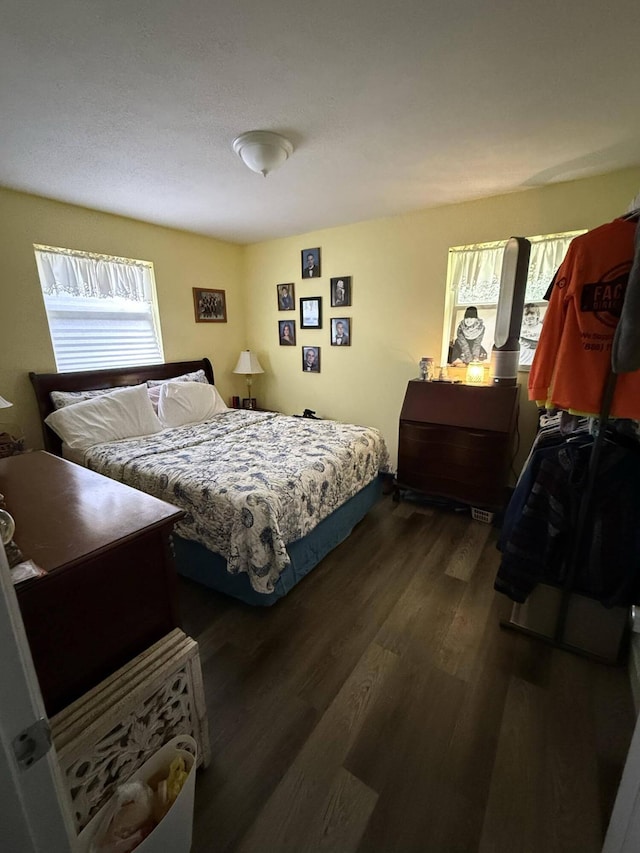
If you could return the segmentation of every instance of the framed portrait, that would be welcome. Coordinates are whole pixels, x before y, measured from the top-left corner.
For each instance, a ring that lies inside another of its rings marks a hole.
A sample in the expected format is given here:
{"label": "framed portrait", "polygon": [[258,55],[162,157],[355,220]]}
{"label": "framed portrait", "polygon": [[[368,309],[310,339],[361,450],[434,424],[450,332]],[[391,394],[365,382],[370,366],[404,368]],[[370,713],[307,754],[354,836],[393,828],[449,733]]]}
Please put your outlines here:
{"label": "framed portrait", "polygon": [[315,248],[305,249],[301,251],[301,274],[303,279],[314,278],[319,278],[321,275],[321,268],[320,247]]}
{"label": "framed portrait", "polygon": [[351,318],[342,318],[331,318],[331,346],[351,346]]}
{"label": "framed portrait", "polygon": [[306,346],[302,346],[302,368],[303,372],[311,372],[320,373],[320,347]]}
{"label": "framed portrait", "polygon": [[311,297],[305,298],[301,297],[299,301],[300,305],[300,325],[302,329],[322,329],[322,297]]}
{"label": "framed portrait", "polygon": [[193,293],[195,317],[195,322],[227,322],[226,297],[224,290],[197,288],[192,288]]}
{"label": "framed portrait", "polygon": [[296,336],[295,321],[289,320],[282,320],[278,322],[279,342],[281,346],[294,346],[296,343]]}
{"label": "framed portrait", "polygon": [[484,305],[480,304],[470,306],[460,306],[454,309],[453,314],[448,357],[447,362],[455,366],[462,366],[472,361],[481,362],[489,364],[494,340],[497,309],[496,305]]}
{"label": "framed portrait", "polygon": [[277,284],[277,290],[278,310],[283,311],[294,310],[295,306],[295,300],[294,295],[295,291],[293,283]]}
{"label": "framed portrait", "polygon": [[331,307],[351,306],[351,276],[341,276],[339,277],[334,277],[330,279],[331,303]]}
{"label": "framed portrait", "polygon": [[525,371],[529,371],[536,351],[544,319],[548,306],[548,302],[529,302],[524,305],[522,321],[519,340],[520,347],[519,362],[518,369]]}
{"label": "framed portrait", "polygon": [[257,409],[257,399],[252,397],[248,398],[242,398],[242,408],[247,409]]}

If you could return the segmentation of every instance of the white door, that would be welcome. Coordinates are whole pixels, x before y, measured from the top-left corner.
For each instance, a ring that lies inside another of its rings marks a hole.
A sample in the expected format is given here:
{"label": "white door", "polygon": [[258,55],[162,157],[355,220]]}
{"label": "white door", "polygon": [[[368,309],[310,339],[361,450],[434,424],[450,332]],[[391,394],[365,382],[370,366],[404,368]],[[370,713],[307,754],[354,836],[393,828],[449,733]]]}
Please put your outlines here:
{"label": "white door", "polygon": [[3,545],[0,540],[0,705],[0,847],[4,853],[68,853],[75,842],[75,834],[53,748],[43,746],[44,754],[38,759],[38,752],[30,754],[30,747],[39,740],[38,734],[48,735],[48,723],[28,644]]}
{"label": "white door", "polygon": [[603,853],[636,853],[640,848],[640,718],[636,725],[614,806],[603,849]]}

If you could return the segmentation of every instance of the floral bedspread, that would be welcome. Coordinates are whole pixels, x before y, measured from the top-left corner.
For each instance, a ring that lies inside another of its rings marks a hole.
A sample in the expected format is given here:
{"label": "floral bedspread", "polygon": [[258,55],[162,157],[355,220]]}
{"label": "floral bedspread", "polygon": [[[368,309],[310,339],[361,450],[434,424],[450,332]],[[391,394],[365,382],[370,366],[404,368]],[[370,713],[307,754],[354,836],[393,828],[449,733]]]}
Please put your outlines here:
{"label": "floral bedspread", "polygon": [[86,452],[85,466],[180,507],[188,513],[175,529],[184,538],[195,540],[225,558],[230,572],[248,572],[253,589],[269,594],[283,569],[289,562],[285,545],[302,537],[388,467],[388,452],[379,431],[371,428],[323,420],[304,419],[269,413],[231,410],[206,423],[172,429],[149,436],[96,445]]}

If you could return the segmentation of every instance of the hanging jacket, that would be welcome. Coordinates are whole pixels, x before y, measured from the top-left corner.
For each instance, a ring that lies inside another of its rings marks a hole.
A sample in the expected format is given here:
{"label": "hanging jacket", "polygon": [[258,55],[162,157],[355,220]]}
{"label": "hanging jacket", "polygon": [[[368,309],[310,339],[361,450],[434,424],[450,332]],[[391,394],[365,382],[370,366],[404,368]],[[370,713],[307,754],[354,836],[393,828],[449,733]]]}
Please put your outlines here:
{"label": "hanging jacket", "polygon": [[636,225],[634,262],[631,270],[625,296],[622,316],[616,330],[613,346],[612,359],[613,370],[618,374],[625,373],[640,369],[640,336],[639,332],[640,324],[640,226]]}
{"label": "hanging jacket", "polygon": [[579,551],[578,572],[573,585],[574,590],[599,600],[606,606],[638,604],[640,600],[640,529],[636,521],[640,516],[640,492],[637,487],[640,476],[640,451],[608,443],[604,445],[585,536],[579,543],[574,540],[575,525],[588,474],[591,447],[587,444],[567,442],[559,447],[547,447],[538,451],[538,464],[528,481],[522,480],[519,485],[528,492],[507,532],[501,536],[500,549],[504,552],[493,588],[517,602],[524,602],[538,582],[563,585],[568,557],[574,547]]}
{"label": "hanging jacket", "polygon": [[[540,338],[529,376],[529,398],[563,409],[592,414],[600,413],[603,389],[610,370],[613,339],[621,312],[634,255],[635,221],[617,219],[574,239],[556,275]],[[619,375],[611,412],[611,416],[640,419],[640,372]]]}

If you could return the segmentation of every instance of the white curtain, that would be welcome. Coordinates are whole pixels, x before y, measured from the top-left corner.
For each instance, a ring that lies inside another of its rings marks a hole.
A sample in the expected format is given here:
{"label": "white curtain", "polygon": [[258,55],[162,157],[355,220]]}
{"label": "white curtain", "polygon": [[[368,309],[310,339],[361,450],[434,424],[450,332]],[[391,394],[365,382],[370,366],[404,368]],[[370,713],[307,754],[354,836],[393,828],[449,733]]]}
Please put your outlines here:
{"label": "white curtain", "polygon": [[54,249],[47,247],[34,247],[57,369],[62,372],[159,363],[164,360],[155,295],[152,264]]}
{"label": "white curtain", "polygon": [[95,297],[105,299],[122,298],[134,301],[152,302],[152,293],[150,272],[152,266],[121,259],[109,259],[95,258],[89,255],[78,255],[48,251],[36,250],[42,281],[42,288],[45,296],[68,295],[79,298],[88,298]]}
{"label": "white curtain", "polygon": [[[450,284],[454,292],[454,305],[494,304],[498,302],[505,240],[493,243],[479,244],[453,248],[450,251]],[[525,300],[528,302],[541,301],[556,271],[562,262],[572,238],[583,232],[571,232],[564,234],[560,234],[529,238],[531,242],[531,251]]]}
{"label": "white curtain", "polygon": [[526,302],[542,301],[556,271],[563,261],[570,243],[574,237],[583,232],[572,232],[568,234],[550,235],[543,238],[532,238],[531,245],[531,251],[525,299]]}
{"label": "white curtain", "polygon": [[450,281],[455,294],[454,299],[456,305],[465,305],[489,303],[497,303],[499,294],[502,261],[506,240],[496,243],[475,245],[456,248],[450,250],[451,277]]}

